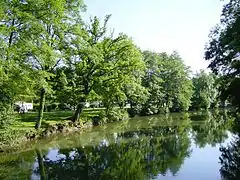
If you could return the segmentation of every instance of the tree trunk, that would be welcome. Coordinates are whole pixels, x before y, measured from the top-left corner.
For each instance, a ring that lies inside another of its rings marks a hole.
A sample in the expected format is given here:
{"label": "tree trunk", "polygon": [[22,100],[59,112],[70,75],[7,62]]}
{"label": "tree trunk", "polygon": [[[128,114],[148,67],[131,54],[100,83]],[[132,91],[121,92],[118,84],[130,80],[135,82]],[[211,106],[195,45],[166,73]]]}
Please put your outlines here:
{"label": "tree trunk", "polygon": [[40,179],[42,180],[46,180],[47,179],[46,176],[44,167],[43,158],[40,150],[36,149],[37,158],[38,162],[39,169]]}
{"label": "tree trunk", "polygon": [[81,101],[77,106],[76,110],[72,119],[72,123],[73,121],[74,123],[78,121],[79,121],[80,117],[80,115],[83,111],[85,107],[86,101],[86,99],[82,99]]}
{"label": "tree trunk", "polygon": [[40,100],[39,113],[38,118],[35,125],[35,129],[39,129],[41,127],[42,117],[43,119],[43,114],[45,103],[45,98],[46,94],[45,96],[46,93],[44,88],[41,89]]}

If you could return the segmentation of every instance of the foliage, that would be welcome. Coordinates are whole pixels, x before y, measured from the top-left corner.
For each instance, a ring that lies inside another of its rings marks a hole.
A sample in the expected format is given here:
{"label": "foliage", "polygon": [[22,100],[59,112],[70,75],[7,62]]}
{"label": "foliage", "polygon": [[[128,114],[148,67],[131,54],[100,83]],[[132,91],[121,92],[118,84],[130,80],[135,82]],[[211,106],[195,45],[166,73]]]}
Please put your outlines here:
{"label": "foliage", "polygon": [[33,74],[32,81],[37,82],[37,86],[35,86],[36,93],[40,95],[40,100],[39,117],[35,127],[40,128],[44,108],[46,93],[51,93],[51,83],[49,83],[50,78],[54,75],[53,71],[59,64],[64,59],[62,50],[66,41],[66,37],[69,27],[72,27],[75,22],[79,23],[79,13],[81,9],[82,0],[73,0],[69,1],[57,0],[43,0],[36,2],[30,0],[26,1],[3,1],[1,4],[0,14],[1,24],[1,38],[2,46],[1,50],[3,51],[2,58],[10,62],[12,61],[18,64],[21,70],[27,70]]}
{"label": "foliage", "polygon": [[143,86],[147,89],[149,94],[148,95],[146,103],[143,104],[143,107],[141,111],[142,114],[153,114],[158,113],[159,108],[163,106],[163,102],[161,102],[163,98],[164,94],[162,84],[163,80],[161,76],[161,72],[163,64],[163,61],[160,56],[156,53],[154,53],[149,51],[145,51],[143,52],[144,58],[144,60],[146,64],[146,70],[145,75],[143,78]]}
{"label": "foliage", "polygon": [[100,121],[102,121],[104,123],[108,122],[112,122],[126,120],[128,119],[128,114],[126,110],[124,109],[118,109],[114,108],[116,109],[112,109],[108,111],[104,111],[100,113],[99,118],[100,116]]}
{"label": "foliage", "polygon": [[141,54],[135,46],[130,38],[125,35],[121,34],[114,38],[112,35],[107,35],[107,23],[110,17],[111,16],[106,16],[102,27],[100,21],[97,17],[92,18],[90,25],[78,30],[71,41],[71,45],[68,50],[68,60],[67,64],[69,65],[66,69],[66,75],[69,87],[67,91],[69,96],[73,96],[69,99],[75,99],[77,107],[73,121],[78,121],[86,102],[95,99],[101,100],[107,110],[113,107],[115,102],[122,103],[127,100],[125,89],[127,87],[138,83],[139,79],[143,73],[144,63],[143,63]]}
{"label": "foliage", "polygon": [[189,109],[191,102],[192,92],[193,94],[192,87],[192,82],[190,78],[190,71],[189,67],[186,66],[180,56],[175,52],[169,56],[169,60],[166,60],[166,75],[164,72],[162,76],[164,81],[164,88],[166,93],[165,94],[164,99],[166,99],[165,105],[166,103],[167,108],[170,108],[170,110],[175,112],[178,111],[186,111]]}
{"label": "foliage", "polygon": [[[31,77],[31,73],[27,71],[22,71],[19,67],[19,65],[14,62],[9,60],[7,61],[4,59],[0,59],[0,128],[5,128],[9,126],[13,121],[14,123],[15,118],[13,114],[13,105],[16,101],[20,101],[28,98],[34,96],[32,89]],[[1,47],[0,50],[1,52]]]}
{"label": "foliage", "polygon": [[[82,22],[81,13],[86,10],[82,0],[41,0],[37,2],[30,0],[24,1],[0,1],[0,102],[4,103],[3,107],[9,107],[17,101],[32,100],[40,104],[34,108],[39,110],[35,127],[37,129],[41,127],[44,111],[74,109],[75,113],[71,119],[74,122],[78,121],[82,115],[87,102],[96,102],[103,105],[107,121],[118,121],[126,117],[126,104],[130,105],[128,111],[131,117],[137,114],[147,115],[170,111],[172,112],[187,111],[193,99],[193,106],[197,108],[207,108],[211,105],[216,105],[216,101],[213,100],[217,95],[215,76],[205,76],[203,72],[193,78],[194,88],[194,95],[192,99],[193,86],[190,76],[190,71],[176,51],[171,54],[146,51],[141,52],[130,37],[122,33],[115,35],[109,31],[107,26],[111,15],[106,16],[102,23],[98,17],[91,18],[89,22]],[[228,87],[225,92],[238,94],[234,87],[238,84],[237,78],[229,80],[230,76],[222,78],[221,82],[228,80]],[[1,108],[0,112],[5,118],[4,123],[10,118],[6,112],[11,108]],[[230,5],[225,7],[223,17],[230,13],[230,9],[235,5],[232,0]],[[212,43],[205,57],[213,58]],[[228,25],[235,23],[230,20],[238,17],[233,16],[223,22]],[[223,27],[217,32],[226,32]],[[234,61],[234,69],[237,65],[237,61]],[[219,64],[213,62],[212,67]],[[237,71],[229,73],[233,76]]]}
{"label": "foliage", "polygon": [[166,111],[170,109],[172,111],[184,111],[188,110],[191,102],[192,90],[192,83],[189,76],[190,72],[188,67],[185,66],[182,60],[179,55],[175,51],[173,54],[169,55],[165,53],[160,54],[148,51],[143,52],[145,61],[147,67],[145,75],[143,79],[143,86],[147,88],[149,92],[149,95],[146,103],[143,105],[142,114],[154,114],[158,113],[162,111]]}
{"label": "foliage", "polygon": [[218,85],[216,79],[216,78],[213,74],[209,74],[201,70],[199,74],[198,72],[192,79],[194,88],[194,91],[192,99],[192,104],[191,109],[196,109],[198,110],[202,108],[205,109],[207,109],[211,107],[217,106],[218,102]]}
{"label": "foliage", "polygon": [[15,116],[13,114],[13,108],[12,110],[11,106],[7,105],[4,105],[0,104],[0,129],[6,128],[7,127],[13,123],[15,119]]}
{"label": "foliage", "polygon": [[239,13],[240,5],[238,0],[230,0],[230,2],[226,4],[223,8],[221,18],[221,24],[217,25],[214,29],[210,34],[211,39],[207,47],[206,46],[205,58],[210,61],[209,67],[215,72],[223,75],[222,81],[223,86],[221,90],[222,90],[222,98],[231,100],[238,108],[240,104],[240,94],[237,92],[240,92],[240,83],[239,76],[240,72],[239,49],[240,47],[239,42],[240,38],[239,34],[240,30],[240,20]]}

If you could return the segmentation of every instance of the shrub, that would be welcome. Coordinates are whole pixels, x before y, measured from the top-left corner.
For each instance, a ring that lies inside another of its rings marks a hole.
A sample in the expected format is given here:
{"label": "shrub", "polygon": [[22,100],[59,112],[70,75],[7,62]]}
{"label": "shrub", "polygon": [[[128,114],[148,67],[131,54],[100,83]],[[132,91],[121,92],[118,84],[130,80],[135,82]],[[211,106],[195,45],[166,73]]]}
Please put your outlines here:
{"label": "shrub", "polygon": [[158,107],[150,104],[146,105],[144,105],[141,110],[140,113],[140,115],[144,116],[149,115],[157,114],[159,111],[159,109],[157,108]]}
{"label": "shrub", "polygon": [[103,123],[110,122],[120,121],[128,119],[129,116],[128,115],[127,111],[124,109],[114,109],[110,110],[108,112],[104,111],[101,112],[99,116],[100,118],[99,117],[101,124]]}
{"label": "shrub", "polygon": [[136,105],[131,108],[128,108],[127,111],[129,115],[129,117],[134,117],[139,114],[140,114],[143,107],[141,106],[143,105]]}
{"label": "shrub", "polygon": [[9,105],[0,105],[0,129],[6,128],[13,122],[15,118],[13,108]]}

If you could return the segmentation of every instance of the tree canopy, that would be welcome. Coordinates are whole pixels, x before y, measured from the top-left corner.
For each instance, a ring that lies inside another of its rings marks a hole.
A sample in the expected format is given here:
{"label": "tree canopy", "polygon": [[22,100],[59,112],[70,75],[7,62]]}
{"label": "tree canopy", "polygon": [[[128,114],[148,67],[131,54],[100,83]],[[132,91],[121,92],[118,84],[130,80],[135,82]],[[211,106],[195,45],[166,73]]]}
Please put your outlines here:
{"label": "tree canopy", "polygon": [[218,90],[217,77],[213,74],[209,74],[202,70],[193,77],[192,82],[193,80],[194,91],[192,99],[192,109],[198,109],[196,110],[203,109],[207,109],[211,107],[216,107],[218,104],[218,95],[219,97]]}
{"label": "tree canopy", "polygon": [[192,85],[189,68],[184,64],[180,56],[174,51],[170,56],[166,53],[157,53],[149,51],[144,51],[143,53],[145,62],[147,67],[146,70],[145,75],[143,79],[143,86],[148,89],[149,95],[147,100],[143,107],[142,114],[152,114],[161,112],[165,112],[169,110],[174,111],[187,111],[191,103],[192,91]]}
{"label": "tree canopy", "polygon": [[239,107],[240,103],[240,96],[239,92],[240,82],[239,76],[240,72],[240,63],[239,58],[240,46],[239,42],[240,38],[239,34],[240,30],[240,19],[239,14],[240,4],[238,0],[230,0],[230,2],[226,4],[223,8],[221,18],[221,23],[214,28],[210,34],[210,41],[206,47],[205,58],[210,62],[209,67],[216,73],[223,75],[222,81],[224,85],[221,89],[223,99],[230,99],[233,103]]}

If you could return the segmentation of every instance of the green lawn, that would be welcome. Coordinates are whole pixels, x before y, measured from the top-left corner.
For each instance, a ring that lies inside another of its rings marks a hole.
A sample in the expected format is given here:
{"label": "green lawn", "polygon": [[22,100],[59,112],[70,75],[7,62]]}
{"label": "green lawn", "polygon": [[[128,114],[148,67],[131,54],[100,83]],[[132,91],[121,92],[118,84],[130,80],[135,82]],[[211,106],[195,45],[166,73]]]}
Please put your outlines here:
{"label": "green lawn", "polygon": [[[56,111],[52,112],[44,112],[43,120],[42,123],[42,127],[43,127],[48,124],[55,124],[57,123],[66,121],[66,119],[71,117],[74,113],[74,111]],[[27,112],[29,113],[22,114],[17,116],[18,121],[16,122],[19,122],[15,124],[14,127],[19,128],[34,128],[35,123],[38,115],[37,112]],[[102,108],[88,108],[83,111],[82,118],[90,118],[93,116],[97,115],[99,112],[100,111],[104,109]]]}
{"label": "green lawn", "polygon": [[[21,114],[17,114],[17,119],[14,124],[12,124],[9,128],[5,129],[0,129],[0,150],[6,148],[10,148],[11,146],[15,147],[14,146],[21,143],[21,138],[22,138],[28,133],[33,131],[34,133],[35,129],[34,127],[35,125],[36,119],[39,113],[35,112],[27,112],[29,113]],[[58,123],[62,123],[71,120],[65,120],[71,117],[74,113],[74,111],[56,111],[52,112],[44,112],[44,115],[41,128],[45,128],[49,125],[57,124]],[[89,120],[92,117],[98,114],[103,108],[89,108],[84,110],[81,116],[81,118],[85,121]]]}

